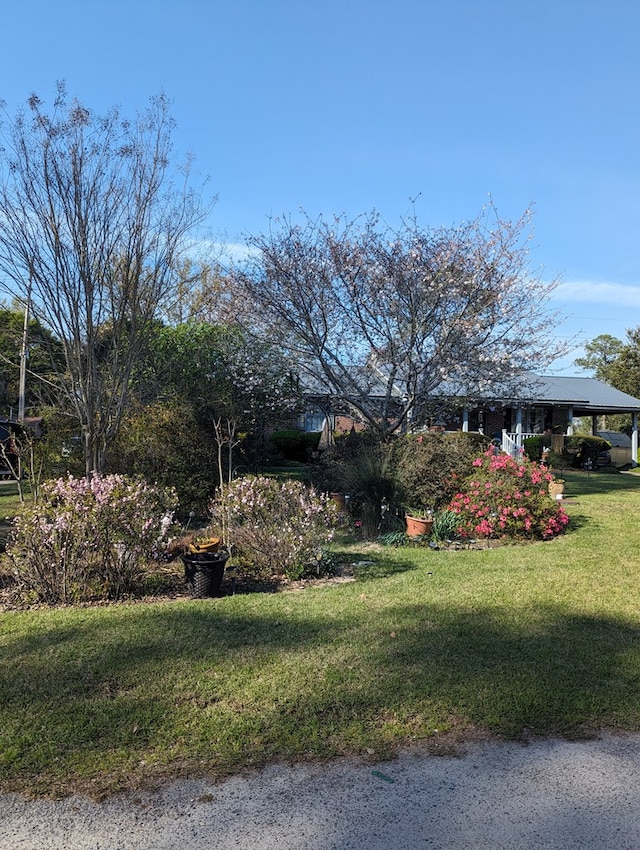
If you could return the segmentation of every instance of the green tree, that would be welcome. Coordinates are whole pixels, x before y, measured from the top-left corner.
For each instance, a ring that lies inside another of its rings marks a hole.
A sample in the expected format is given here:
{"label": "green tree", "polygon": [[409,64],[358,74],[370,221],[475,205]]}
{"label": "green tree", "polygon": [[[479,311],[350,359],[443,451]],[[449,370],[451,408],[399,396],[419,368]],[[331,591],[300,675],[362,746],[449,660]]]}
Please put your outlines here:
{"label": "green tree", "polygon": [[591,372],[598,379],[613,385],[612,376],[616,362],[625,347],[624,343],[619,339],[608,334],[602,334],[585,344],[583,357],[577,358],[574,362],[580,369]]}
{"label": "green tree", "polygon": [[173,326],[156,323],[148,341],[146,353],[133,375],[133,393],[137,403],[126,413],[120,434],[109,457],[109,468],[119,471],[134,471],[162,484],[173,483],[178,489],[183,506],[200,507],[220,481],[228,480],[233,474],[234,451],[240,444],[246,459],[249,444],[254,445],[262,439],[265,426],[284,417],[297,400],[296,387],[276,350],[256,344],[236,327],[193,321]]}
{"label": "green tree", "polygon": [[[31,318],[28,323],[26,368],[29,388],[29,402],[27,410],[32,414],[41,412],[43,406],[49,404],[55,395],[52,391],[57,373],[65,368],[62,344],[36,319]],[[24,311],[0,306],[0,407],[8,412],[18,407],[20,366],[24,326]]]}
{"label": "green tree", "polygon": [[[635,397],[640,397],[640,328],[626,330],[625,342],[608,334],[600,335],[585,345],[585,356],[574,361],[576,365],[585,370],[592,372],[594,376],[621,391]],[[629,416],[617,415],[601,416],[601,429],[625,431],[629,428],[631,421]],[[590,423],[585,422],[582,430],[590,434]]]}
{"label": "green tree", "polygon": [[627,329],[626,334],[627,340],[610,368],[610,383],[618,389],[635,397],[640,397],[640,327],[633,329]]}

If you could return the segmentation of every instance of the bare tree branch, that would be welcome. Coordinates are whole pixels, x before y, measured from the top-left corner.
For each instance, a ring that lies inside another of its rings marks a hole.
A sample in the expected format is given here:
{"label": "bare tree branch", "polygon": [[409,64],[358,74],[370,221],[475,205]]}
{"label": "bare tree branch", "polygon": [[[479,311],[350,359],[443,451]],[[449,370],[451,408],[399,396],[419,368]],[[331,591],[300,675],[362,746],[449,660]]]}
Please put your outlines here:
{"label": "bare tree branch", "polygon": [[504,391],[522,369],[536,369],[556,358],[565,347],[552,336],[559,318],[548,305],[557,281],[546,283],[528,268],[529,211],[516,222],[501,221],[492,205],[474,220],[451,228],[423,229],[413,217],[394,230],[384,224],[375,212],[350,222],[340,216],[328,222],[321,218],[296,225],[287,220],[275,220],[269,233],[248,238],[248,257],[232,274],[242,321],[280,344],[283,351],[307,376],[307,386],[355,409],[369,425],[387,435],[410,420],[416,424],[430,398],[447,394],[469,398],[494,383]]}
{"label": "bare tree branch", "polygon": [[177,266],[187,247],[186,236],[202,221],[208,211],[200,193],[190,188],[188,167],[182,171],[180,187],[171,179],[171,134],[173,126],[167,99],[162,95],[152,98],[148,109],[131,122],[122,118],[116,108],[101,118],[75,100],[69,102],[62,84],[50,115],[35,95],[30,98],[28,113],[21,112],[12,120],[6,117],[1,127],[4,146],[0,154],[0,284],[12,297],[24,300],[31,280],[33,315],[63,343],[66,364],[57,376],[68,407],[75,412],[84,433],[86,473],[102,469],[105,451],[116,434],[128,398],[130,374],[151,323],[175,287]]}

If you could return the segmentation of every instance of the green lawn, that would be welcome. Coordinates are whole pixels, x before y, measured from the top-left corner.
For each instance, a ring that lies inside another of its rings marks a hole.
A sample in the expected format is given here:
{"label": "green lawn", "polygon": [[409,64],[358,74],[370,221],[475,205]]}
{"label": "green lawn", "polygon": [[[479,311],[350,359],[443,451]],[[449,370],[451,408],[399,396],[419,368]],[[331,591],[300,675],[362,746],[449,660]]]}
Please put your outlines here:
{"label": "green lawn", "polygon": [[55,794],[77,788],[97,796],[161,777],[202,774],[218,776],[277,760],[326,759],[346,753],[378,757],[412,741],[448,741],[451,734],[487,733],[512,737],[534,734],[586,735],[601,728],[640,730],[640,628],[637,521],[640,504],[640,479],[634,475],[566,474],[570,533],[553,542],[480,551],[438,552],[422,549],[354,549],[346,555],[352,561],[376,561],[359,569],[357,582],[276,594],[253,594],[210,600],[0,613],[0,789]]}

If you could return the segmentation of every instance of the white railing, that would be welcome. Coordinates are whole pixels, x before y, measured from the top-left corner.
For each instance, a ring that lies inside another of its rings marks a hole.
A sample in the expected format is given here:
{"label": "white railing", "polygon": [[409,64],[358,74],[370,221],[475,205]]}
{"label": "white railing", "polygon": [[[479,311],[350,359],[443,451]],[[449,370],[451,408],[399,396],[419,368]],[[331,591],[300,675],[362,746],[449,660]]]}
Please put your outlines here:
{"label": "white railing", "polygon": [[508,432],[503,428],[502,435],[502,443],[501,445],[502,451],[517,460],[523,458],[523,449],[522,451],[523,442],[526,438],[538,436],[532,433],[516,432]]}

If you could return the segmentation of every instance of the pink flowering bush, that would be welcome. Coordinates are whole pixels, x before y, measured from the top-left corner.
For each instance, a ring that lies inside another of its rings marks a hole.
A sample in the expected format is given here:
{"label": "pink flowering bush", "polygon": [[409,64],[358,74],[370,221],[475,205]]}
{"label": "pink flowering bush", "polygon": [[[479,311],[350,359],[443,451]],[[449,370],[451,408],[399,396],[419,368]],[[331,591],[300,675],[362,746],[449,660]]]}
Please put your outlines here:
{"label": "pink flowering bush", "polygon": [[70,476],[47,482],[42,486],[37,504],[25,504],[15,519],[7,550],[18,578],[43,601],[51,603],[79,601],[98,598],[117,598],[132,588],[146,560],[158,556],[172,526],[176,500],[175,494],[170,490],[153,487],[141,480],[132,480],[120,475],[96,476],[90,479]]}
{"label": "pink flowering bush", "polygon": [[492,449],[472,462],[473,472],[466,480],[464,486],[451,500],[449,507],[458,517],[458,535],[464,538],[504,538],[539,540],[549,539],[564,531],[568,522],[568,517],[563,508],[550,498],[547,485],[554,478],[546,469],[535,462],[524,459],[519,463],[506,454],[495,455]]}
{"label": "pink flowering bush", "polygon": [[337,507],[327,494],[322,494],[298,481],[291,480],[279,481],[273,478],[259,476],[236,479],[220,490],[210,504],[212,523],[232,545],[234,553],[240,556],[255,574],[283,574],[292,579],[298,578],[320,563],[323,548],[332,541],[338,518]]}

